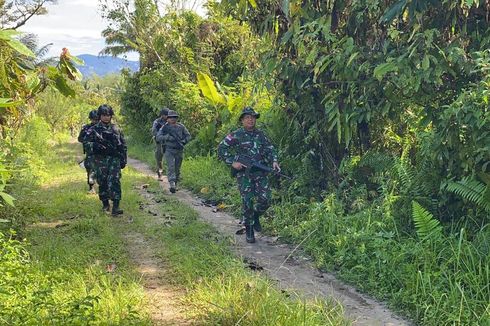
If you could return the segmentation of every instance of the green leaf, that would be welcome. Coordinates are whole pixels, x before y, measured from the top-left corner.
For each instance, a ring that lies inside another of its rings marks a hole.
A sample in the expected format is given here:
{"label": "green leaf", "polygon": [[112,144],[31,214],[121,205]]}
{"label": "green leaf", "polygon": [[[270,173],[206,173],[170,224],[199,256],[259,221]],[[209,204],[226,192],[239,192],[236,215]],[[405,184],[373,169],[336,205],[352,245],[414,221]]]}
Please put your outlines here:
{"label": "green leaf", "polygon": [[396,17],[401,15],[407,3],[407,0],[400,0],[389,8],[382,17],[381,16],[380,22],[384,23],[388,23],[390,22]]}
{"label": "green leaf", "polygon": [[85,65],[84,61],[81,59],[75,56],[70,56],[70,60],[72,60],[75,64],[80,65]]}
{"label": "green leaf", "polygon": [[57,75],[53,76],[53,80],[55,84],[56,89],[58,89],[63,95],[67,96],[74,97],[76,93],[75,92],[68,84],[66,80],[59,74],[55,74]]}
{"label": "green leaf", "polygon": [[430,62],[429,57],[428,55],[425,55],[422,62],[422,68],[423,70],[427,70],[430,66]]}
{"label": "green leaf", "polygon": [[28,48],[22,43],[20,41],[13,39],[9,39],[11,40],[7,40],[7,44],[13,49],[19,53],[26,56],[31,57],[35,57],[35,54]]}
{"label": "green leaf", "polygon": [[377,78],[380,82],[384,76],[389,72],[396,71],[398,71],[398,68],[394,62],[387,62],[377,66],[374,70],[373,74],[375,78]]}
{"label": "green leaf", "polygon": [[4,40],[8,40],[7,41],[12,39],[12,36],[19,35],[20,33],[20,32],[13,30],[0,30],[0,39]]}
{"label": "green leaf", "polygon": [[223,96],[219,93],[210,77],[206,74],[199,72],[197,74],[198,81],[198,85],[201,91],[205,97],[206,98],[214,105],[222,104],[226,104],[226,102]]}
{"label": "green leaf", "polygon": [[257,8],[257,4],[255,0],[249,0],[250,5],[255,9]]}
{"label": "green leaf", "polygon": [[0,196],[8,205],[13,206],[14,206],[14,202],[15,198],[8,194],[4,192],[0,192]]}
{"label": "green leaf", "polygon": [[348,60],[346,66],[349,66],[352,62],[358,55],[360,53],[356,52],[352,54],[351,55]]}
{"label": "green leaf", "polygon": [[4,219],[0,219],[0,223],[9,223],[10,221],[11,220]]}
{"label": "green leaf", "polygon": [[12,99],[8,98],[0,98],[0,107],[6,108],[9,107],[13,107],[22,104],[22,101],[13,101]]}

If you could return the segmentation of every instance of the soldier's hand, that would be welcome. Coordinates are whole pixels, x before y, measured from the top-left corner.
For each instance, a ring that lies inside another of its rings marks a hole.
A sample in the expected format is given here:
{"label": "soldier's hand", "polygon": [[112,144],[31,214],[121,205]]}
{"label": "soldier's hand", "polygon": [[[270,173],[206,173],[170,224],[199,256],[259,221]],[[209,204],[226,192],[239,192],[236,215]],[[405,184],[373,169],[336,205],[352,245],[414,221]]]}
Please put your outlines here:
{"label": "soldier's hand", "polygon": [[278,172],[282,171],[281,170],[280,166],[279,166],[278,162],[273,162],[273,169]]}
{"label": "soldier's hand", "polygon": [[233,168],[237,170],[241,170],[245,168],[246,168],[246,166],[239,162],[233,162],[232,165]]}

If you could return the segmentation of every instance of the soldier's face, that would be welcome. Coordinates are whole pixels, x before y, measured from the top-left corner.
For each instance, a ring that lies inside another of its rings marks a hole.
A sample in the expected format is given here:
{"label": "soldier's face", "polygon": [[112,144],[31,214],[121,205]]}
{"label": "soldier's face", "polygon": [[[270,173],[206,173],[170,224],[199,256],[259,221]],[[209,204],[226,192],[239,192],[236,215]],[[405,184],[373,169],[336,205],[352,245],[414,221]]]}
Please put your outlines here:
{"label": "soldier's face", "polygon": [[254,128],[256,123],[256,117],[251,115],[247,115],[249,114],[243,116],[242,121],[241,121],[243,126],[246,130],[250,130]]}
{"label": "soldier's face", "polygon": [[106,123],[110,123],[112,116],[110,115],[102,115],[101,114],[100,119],[102,122],[108,124]]}
{"label": "soldier's face", "polygon": [[175,117],[168,117],[167,120],[168,123],[172,124],[176,124],[177,120],[177,118]]}

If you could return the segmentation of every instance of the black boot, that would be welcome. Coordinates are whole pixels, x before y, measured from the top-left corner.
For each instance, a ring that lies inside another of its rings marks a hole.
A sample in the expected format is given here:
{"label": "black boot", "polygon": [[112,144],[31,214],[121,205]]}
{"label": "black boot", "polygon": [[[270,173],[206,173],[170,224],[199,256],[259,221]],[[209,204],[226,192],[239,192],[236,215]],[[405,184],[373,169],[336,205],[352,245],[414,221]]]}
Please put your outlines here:
{"label": "black boot", "polygon": [[171,181],[170,184],[170,191],[171,193],[175,193],[176,191],[176,183],[173,181]]}
{"label": "black boot", "polygon": [[102,201],[103,205],[103,211],[108,212],[110,211],[110,207],[109,202],[108,200],[104,200]]}
{"label": "black boot", "polygon": [[246,225],[246,242],[249,243],[255,243],[254,229],[252,225]]}
{"label": "black boot", "polygon": [[112,216],[115,216],[123,214],[123,209],[122,211],[119,207],[119,200],[114,200],[113,203],[112,212]]}
{"label": "black boot", "polygon": [[258,212],[254,212],[254,220],[253,229],[257,232],[261,232],[262,230],[261,224],[260,223],[259,216],[260,216]]}

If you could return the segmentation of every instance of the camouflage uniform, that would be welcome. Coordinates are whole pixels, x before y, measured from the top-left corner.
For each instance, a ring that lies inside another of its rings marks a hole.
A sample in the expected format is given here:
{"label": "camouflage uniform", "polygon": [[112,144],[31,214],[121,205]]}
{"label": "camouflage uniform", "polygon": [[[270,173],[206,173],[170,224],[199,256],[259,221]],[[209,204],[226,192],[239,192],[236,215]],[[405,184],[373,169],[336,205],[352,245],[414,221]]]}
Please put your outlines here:
{"label": "camouflage uniform", "polygon": [[[183,158],[183,146],[191,140],[191,135],[184,125],[179,123],[173,124],[168,123],[160,129],[157,135],[156,140],[164,144],[165,148],[165,157],[167,164],[167,176],[172,189],[172,184],[175,188],[175,183],[180,180],[180,170]],[[170,110],[168,117],[171,118],[171,114],[177,114]]]}
{"label": "camouflage uniform", "polygon": [[165,146],[162,142],[158,142],[156,139],[158,132],[166,123],[166,119],[164,119],[160,117],[159,119],[154,120],[152,127],[152,134],[155,140],[156,145],[155,150],[155,157],[157,164],[157,172],[160,177],[160,171],[164,169],[163,168],[162,161],[164,156],[165,150]]}
{"label": "camouflage uniform", "polygon": [[[258,162],[267,165],[278,161],[276,150],[263,132],[257,129],[250,131],[240,128],[226,136],[221,142],[218,147],[218,157],[228,165],[233,165],[235,154],[246,155]],[[243,220],[245,225],[252,225],[258,221],[258,217],[264,213],[270,205],[271,193],[267,177],[267,173],[259,170],[255,171],[242,170],[237,172],[236,175],[238,186],[242,200],[242,208]]]}
{"label": "camouflage uniform", "polygon": [[100,122],[88,130],[87,143],[91,153],[93,153],[94,158],[97,182],[99,185],[99,199],[104,202],[108,200],[117,201],[121,201],[121,185],[120,181],[121,175],[121,169],[125,167],[127,162],[127,149],[124,137],[118,127],[111,123],[107,124]]}
{"label": "camouflage uniform", "polygon": [[95,125],[91,123],[83,126],[79,134],[78,138],[78,142],[83,143],[83,151],[85,155],[84,162],[84,166],[86,170],[87,174],[87,182],[89,186],[89,190],[92,190],[95,182],[95,167],[94,156],[91,152],[87,143],[87,137],[89,129]]}

